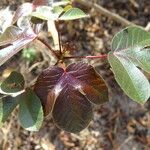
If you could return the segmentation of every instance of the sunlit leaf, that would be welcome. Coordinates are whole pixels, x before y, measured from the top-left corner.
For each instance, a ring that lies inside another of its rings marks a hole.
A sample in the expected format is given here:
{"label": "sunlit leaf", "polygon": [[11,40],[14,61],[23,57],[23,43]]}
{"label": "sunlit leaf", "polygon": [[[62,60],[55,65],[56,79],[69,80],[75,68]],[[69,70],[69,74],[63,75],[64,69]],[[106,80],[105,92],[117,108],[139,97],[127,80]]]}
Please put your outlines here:
{"label": "sunlit leaf", "polygon": [[150,60],[148,56],[149,51],[146,47],[150,45],[150,33],[147,32],[143,29],[139,27],[128,27],[120,32],[113,38],[112,45],[112,50],[109,54],[108,58],[115,76],[116,80],[120,86],[128,96],[137,102],[141,103],[142,104],[146,102],[150,96],[150,85],[148,80],[144,75],[137,67],[138,66],[147,71],[149,71],[149,62]]}
{"label": "sunlit leaf", "polygon": [[37,131],[41,128],[43,120],[43,111],[41,103],[39,99],[31,89],[26,89],[26,92],[20,95],[19,108],[19,118],[22,128],[23,126],[26,130],[33,131]]}
{"label": "sunlit leaf", "polygon": [[[20,36],[20,32],[18,37],[14,37],[14,39],[16,39],[15,41],[11,42],[9,42],[11,43],[0,48],[0,67],[3,64],[14,55],[20,51],[24,46],[28,44],[36,38],[37,36],[33,31],[31,28],[26,29],[28,30],[23,31],[21,35]],[[2,40],[1,38],[1,41],[3,41],[6,39]],[[4,35],[3,35],[4,37],[6,36]],[[19,28],[18,30],[20,31]]]}
{"label": "sunlit leaf", "polygon": [[13,25],[16,21],[17,22],[18,19],[24,16],[27,16],[31,14],[34,9],[35,9],[33,4],[31,3],[24,3],[20,6],[19,6],[14,15],[13,20],[12,18],[12,23]]}
{"label": "sunlit leaf", "polygon": [[17,97],[14,98],[10,96],[6,96],[8,97],[0,98],[0,126],[2,126],[6,120],[7,120],[9,116],[16,107],[18,105],[18,101]]}
{"label": "sunlit leaf", "polygon": [[58,6],[66,5],[71,3],[71,0],[63,0],[61,1],[52,3],[52,5],[53,7]]}
{"label": "sunlit leaf", "polygon": [[66,11],[63,15],[62,14],[60,18],[59,16],[59,20],[72,20],[86,17],[88,16],[80,9],[78,8],[70,8],[70,9]]}
{"label": "sunlit leaf", "polygon": [[63,11],[63,8],[59,7],[55,7],[53,8],[46,6],[40,6],[42,7],[38,7],[35,12],[34,11],[31,15],[38,18],[45,20],[57,20],[59,16]]}
{"label": "sunlit leaf", "polygon": [[91,103],[97,104],[101,104],[107,101],[108,101],[108,90],[106,85],[104,81],[98,74],[94,69],[93,67],[85,63],[79,63],[77,64],[72,64],[68,66],[65,70],[59,67],[54,66],[43,71],[42,73],[37,80],[36,84],[35,85],[35,89],[34,89],[41,101],[44,109],[45,115],[52,113],[52,116],[56,125],[65,130],[71,132],[78,132],[85,128],[89,123],[91,119],[92,115],[92,112]]}
{"label": "sunlit leaf", "polygon": [[6,45],[11,43],[20,38],[22,34],[22,30],[17,27],[13,26],[9,26],[11,27],[8,27],[2,35],[0,35],[0,46]]}
{"label": "sunlit leaf", "polygon": [[15,71],[13,71],[1,84],[0,86],[1,90],[5,92],[6,93],[15,93],[23,90],[24,88],[25,80],[24,82],[24,77],[19,73]]}

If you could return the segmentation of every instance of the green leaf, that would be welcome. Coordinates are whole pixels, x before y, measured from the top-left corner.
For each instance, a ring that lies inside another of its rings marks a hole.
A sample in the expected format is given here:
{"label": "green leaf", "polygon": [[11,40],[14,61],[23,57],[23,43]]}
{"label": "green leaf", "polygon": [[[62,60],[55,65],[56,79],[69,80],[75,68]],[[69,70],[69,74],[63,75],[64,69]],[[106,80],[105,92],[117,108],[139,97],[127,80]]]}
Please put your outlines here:
{"label": "green leaf", "polygon": [[39,18],[43,20],[57,20],[59,16],[63,11],[63,8],[59,6],[52,8],[48,6],[41,6],[37,8],[36,11],[31,14],[33,16]]}
{"label": "green leaf", "polygon": [[72,8],[68,10],[62,15],[61,16],[60,18],[59,16],[59,20],[72,20],[86,17],[88,16],[80,9],[78,8]]}
{"label": "green leaf", "polygon": [[26,92],[21,95],[20,96],[21,100],[19,104],[19,118],[22,128],[23,126],[26,130],[33,131],[38,131],[42,125],[43,119],[43,111],[41,103],[39,99],[31,89],[26,89]]}
{"label": "green leaf", "polygon": [[2,83],[0,87],[3,92],[8,93],[16,93],[23,90],[24,88],[25,80],[24,82],[24,77],[22,76],[23,75],[15,71],[14,71],[12,72],[11,73]]}
{"label": "green leaf", "polygon": [[72,2],[69,0],[63,0],[59,2],[54,2],[52,5],[53,7],[58,6],[66,5]]}
{"label": "green leaf", "polygon": [[0,99],[0,128],[8,118],[9,116],[12,112],[17,106],[18,105],[18,101],[17,97],[14,97],[9,96],[1,98]]}
{"label": "green leaf", "polygon": [[110,64],[116,80],[120,86],[129,97],[135,101],[139,103],[143,104],[147,101],[150,96],[150,85],[148,80],[144,75],[137,67],[137,66],[147,71],[149,71],[150,67],[149,66],[150,62],[149,51],[146,47],[150,45],[150,33],[146,32],[146,31],[139,27],[133,26],[134,27],[129,27],[125,29],[120,32],[113,38],[111,48],[112,46],[112,51],[109,53],[108,58]]}

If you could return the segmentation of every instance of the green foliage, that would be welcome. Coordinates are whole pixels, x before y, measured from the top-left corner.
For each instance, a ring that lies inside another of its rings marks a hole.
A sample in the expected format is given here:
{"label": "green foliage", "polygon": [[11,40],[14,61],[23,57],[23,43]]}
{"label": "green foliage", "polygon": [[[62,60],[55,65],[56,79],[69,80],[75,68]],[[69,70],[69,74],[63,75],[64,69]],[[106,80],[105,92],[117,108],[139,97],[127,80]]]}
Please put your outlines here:
{"label": "green foliage", "polygon": [[37,56],[38,53],[37,53],[36,49],[32,48],[25,48],[24,50],[23,48],[22,54],[22,58],[29,62],[34,62],[32,61],[36,60]]}
{"label": "green foliage", "polygon": [[23,90],[24,88],[25,80],[24,82],[24,77],[22,76],[23,75],[15,71],[13,71],[9,76],[9,77],[4,80],[1,84],[0,87],[3,92],[8,93],[15,93]]}
{"label": "green foliage", "polygon": [[26,91],[22,94],[19,96],[20,101],[19,102],[19,118],[22,128],[23,126],[26,130],[33,131],[38,131],[42,125],[43,121],[43,111],[41,103],[39,99],[31,89],[26,89]]}
{"label": "green foliage", "polygon": [[144,104],[148,99],[150,95],[150,85],[148,80],[141,71],[136,67],[139,67],[144,70],[149,72],[150,57],[149,52],[146,46],[150,46],[150,33],[146,32],[146,31],[139,27],[128,27],[120,32],[113,38],[112,43],[112,51],[109,53],[108,58],[115,76],[116,81],[117,81],[120,86],[129,97],[139,103]]}
{"label": "green foliage", "polygon": [[[66,131],[76,133],[87,127],[92,117],[92,104],[101,104],[108,101],[108,89],[105,83],[99,74],[95,70],[93,67],[83,62],[78,63],[74,63],[65,68],[58,67],[57,65],[42,71],[41,75],[38,77],[37,81],[33,87],[26,87],[24,78],[21,74],[14,71],[0,84],[0,91],[5,96],[0,98],[0,126],[6,121],[8,117],[18,104],[19,106],[19,119],[22,127],[30,131],[38,131],[42,125],[43,120],[45,116],[50,114],[58,127]],[[65,52],[70,52],[70,55],[73,47],[63,45],[64,50],[56,51],[51,48],[48,43],[39,37],[39,34],[43,27],[45,22],[48,23],[49,20],[53,20],[58,24],[60,20],[72,20],[82,18],[88,16],[80,9],[72,6],[71,1],[67,0],[51,4],[52,0],[34,0],[33,3],[25,3],[20,6],[14,15],[11,26],[6,29],[5,32],[0,35],[0,66],[21,50],[28,44],[36,39],[43,43],[56,56],[57,62],[64,63],[66,59],[79,58],[107,58],[105,53],[105,57],[99,56],[80,56],[82,57],[71,56],[67,57]],[[150,83],[143,73],[143,71],[150,73],[150,33],[145,31],[144,29],[136,26],[132,26],[123,30],[114,36],[111,46],[111,50],[108,55],[108,60],[110,64],[116,80],[124,92],[132,99],[140,104],[144,104],[150,96]],[[22,57],[31,62],[37,58],[37,53],[34,48],[23,49]]]}
{"label": "green foliage", "polygon": [[0,128],[8,118],[9,116],[18,104],[18,100],[17,97],[14,98],[10,96],[7,96],[3,98],[0,98]]}
{"label": "green foliage", "polygon": [[87,16],[82,10],[78,8],[74,8],[66,9],[66,7],[64,8],[60,6],[56,6],[52,8],[53,7],[45,6],[40,6],[42,7],[38,7],[34,13],[33,11],[31,15],[38,18],[45,20],[71,20],[87,17]]}

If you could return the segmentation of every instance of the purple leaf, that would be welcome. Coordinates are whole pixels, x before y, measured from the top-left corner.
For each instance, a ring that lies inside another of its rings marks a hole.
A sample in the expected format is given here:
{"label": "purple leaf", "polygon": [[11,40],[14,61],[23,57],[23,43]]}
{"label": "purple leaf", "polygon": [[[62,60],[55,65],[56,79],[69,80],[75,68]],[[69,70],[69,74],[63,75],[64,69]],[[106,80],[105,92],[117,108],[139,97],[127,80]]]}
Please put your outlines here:
{"label": "purple leaf", "polygon": [[54,66],[43,71],[42,73],[37,80],[36,84],[35,85],[35,89],[34,89],[36,93],[41,100],[44,110],[45,115],[47,115],[51,113],[53,118],[56,125],[65,130],[71,132],[78,132],[85,128],[89,123],[91,119],[92,115],[92,113],[91,102],[96,104],[100,104],[107,101],[108,99],[108,92],[107,87],[104,81],[96,72],[93,67],[85,63],[81,63],[75,64],[76,63],[69,65],[65,70],[59,67]]}
{"label": "purple leaf", "polygon": [[34,0],[33,3],[33,5],[37,6],[41,6],[46,5],[44,6],[49,5],[50,1],[51,0]]}
{"label": "purple leaf", "polygon": [[21,17],[30,15],[35,8],[33,4],[31,3],[25,3],[23,4],[19,7],[18,8],[16,11],[12,20],[12,24],[13,24]]}
{"label": "purple leaf", "polygon": [[[3,64],[14,55],[20,51],[24,46],[28,44],[36,38],[37,36],[30,27],[28,30],[24,31],[18,33],[18,36],[16,32],[14,32],[14,40],[12,39],[13,35],[9,37],[8,36],[8,40],[6,37],[6,42],[4,41],[5,39],[5,37],[4,40],[2,40],[1,39],[1,43],[9,44],[10,45],[5,45],[1,48],[3,49],[0,49],[0,67]],[[4,38],[5,36],[6,35],[2,35]],[[10,34],[13,33],[12,31]],[[18,30],[20,31],[19,28]],[[10,43],[7,42],[9,41]]]}
{"label": "purple leaf", "polygon": [[9,26],[11,27],[8,27],[5,31],[0,37],[0,46],[6,45],[11,43],[15,41],[20,38],[20,37],[22,34],[22,30],[14,26]]}

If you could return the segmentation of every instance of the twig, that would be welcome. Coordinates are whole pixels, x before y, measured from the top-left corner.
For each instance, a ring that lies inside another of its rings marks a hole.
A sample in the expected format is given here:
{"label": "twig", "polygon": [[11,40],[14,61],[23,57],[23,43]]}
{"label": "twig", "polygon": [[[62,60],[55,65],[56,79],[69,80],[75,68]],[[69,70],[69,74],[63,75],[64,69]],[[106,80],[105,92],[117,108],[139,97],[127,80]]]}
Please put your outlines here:
{"label": "twig", "polygon": [[37,39],[38,40],[46,46],[58,60],[59,58],[59,57],[57,53],[56,54],[55,50],[53,50],[49,44],[43,39],[42,40],[39,36]]}
{"label": "twig", "polygon": [[114,20],[120,23],[125,26],[134,25],[135,25],[135,24],[122,17],[119,15],[112,12],[111,12],[105,8],[95,3],[93,3],[87,0],[73,0],[75,1],[82,4],[83,5],[87,7],[93,8],[98,12],[101,14],[102,14],[108,17],[109,18]]}
{"label": "twig", "polygon": [[97,59],[95,58],[102,59],[106,59],[107,58],[107,54],[101,54],[103,55],[91,56],[70,56],[62,58],[64,59],[85,59],[83,58],[88,59]]}

